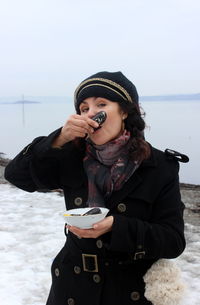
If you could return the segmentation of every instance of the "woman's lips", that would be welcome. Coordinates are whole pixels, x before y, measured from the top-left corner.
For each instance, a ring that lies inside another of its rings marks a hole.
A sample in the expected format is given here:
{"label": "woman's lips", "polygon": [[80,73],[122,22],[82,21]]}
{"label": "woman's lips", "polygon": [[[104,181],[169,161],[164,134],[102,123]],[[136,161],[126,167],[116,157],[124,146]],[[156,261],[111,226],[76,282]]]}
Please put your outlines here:
{"label": "woman's lips", "polygon": [[102,127],[102,126],[97,127],[99,128],[94,129],[94,130],[93,134],[97,133]]}

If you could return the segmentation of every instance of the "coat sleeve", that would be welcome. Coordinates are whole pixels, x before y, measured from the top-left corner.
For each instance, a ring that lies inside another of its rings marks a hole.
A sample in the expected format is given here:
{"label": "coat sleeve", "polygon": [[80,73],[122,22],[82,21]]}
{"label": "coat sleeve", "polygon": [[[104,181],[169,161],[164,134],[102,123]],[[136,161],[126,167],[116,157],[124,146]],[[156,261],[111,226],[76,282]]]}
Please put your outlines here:
{"label": "coat sleeve", "polygon": [[60,161],[63,155],[67,153],[71,143],[67,143],[63,149],[57,149],[51,147],[52,142],[57,135],[59,134],[61,129],[58,129],[46,137],[39,137],[33,140],[33,142],[24,148],[7,166],[5,170],[5,177],[9,182],[18,187],[24,190],[29,192],[33,192],[37,190],[46,189],[50,190],[62,187],[60,186]]}
{"label": "coat sleeve", "polygon": [[148,221],[143,221],[137,218],[129,217],[121,215],[114,215],[114,222],[109,245],[109,250],[131,253],[133,259],[149,259],[170,258],[174,258],[180,255],[183,251],[185,247],[184,228],[183,214],[184,206],[181,200],[179,185],[178,171],[179,167],[178,162],[173,162],[173,169],[174,173],[170,180],[164,185],[153,205],[152,214]]}

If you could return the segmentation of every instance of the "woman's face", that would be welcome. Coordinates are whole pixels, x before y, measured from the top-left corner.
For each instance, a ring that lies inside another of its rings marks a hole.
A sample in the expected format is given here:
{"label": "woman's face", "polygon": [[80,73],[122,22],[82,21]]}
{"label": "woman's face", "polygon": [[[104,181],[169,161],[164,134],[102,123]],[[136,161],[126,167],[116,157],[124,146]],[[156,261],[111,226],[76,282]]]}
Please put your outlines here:
{"label": "woman's face", "polygon": [[80,113],[82,116],[86,116],[90,118],[91,118],[96,114],[101,111],[105,111],[107,115],[107,119],[106,120],[102,125],[102,127],[97,130],[92,134],[89,134],[89,138],[91,139],[94,144],[100,145],[104,144],[116,138],[122,133],[123,129],[123,120],[128,116],[121,109],[118,103],[117,102],[113,102],[107,99],[99,97],[92,97],[85,99],[80,105],[79,110],[80,108]]}

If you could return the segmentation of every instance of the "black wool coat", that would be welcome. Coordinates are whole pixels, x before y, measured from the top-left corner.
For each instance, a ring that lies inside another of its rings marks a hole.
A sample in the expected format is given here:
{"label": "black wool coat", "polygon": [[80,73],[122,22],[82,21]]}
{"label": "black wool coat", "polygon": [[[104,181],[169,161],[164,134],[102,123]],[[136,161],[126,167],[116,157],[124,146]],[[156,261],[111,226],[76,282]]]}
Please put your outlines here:
{"label": "black wool coat", "polygon": [[[145,285],[143,279],[144,275],[154,262],[161,258],[174,258],[180,255],[185,247],[183,215],[184,206],[180,197],[178,173],[179,169],[178,162],[155,148],[151,148],[151,156],[142,163],[120,190],[113,193],[106,203],[109,210],[109,215],[114,215],[114,221],[112,231],[103,235],[96,239],[80,239],[71,233],[68,234],[65,244],[54,260],[52,266],[52,284],[47,305],[111,305],[143,305],[152,304],[144,297]],[[57,130],[47,137],[41,137],[37,138],[9,163],[5,171],[5,178],[13,184],[22,189],[31,192],[42,189],[53,189],[62,188],[64,192],[66,207],[68,209],[86,206],[88,192],[87,187],[87,177],[83,168],[83,155],[72,142],[65,144],[62,149],[51,148],[51,143],[61,130]]]}

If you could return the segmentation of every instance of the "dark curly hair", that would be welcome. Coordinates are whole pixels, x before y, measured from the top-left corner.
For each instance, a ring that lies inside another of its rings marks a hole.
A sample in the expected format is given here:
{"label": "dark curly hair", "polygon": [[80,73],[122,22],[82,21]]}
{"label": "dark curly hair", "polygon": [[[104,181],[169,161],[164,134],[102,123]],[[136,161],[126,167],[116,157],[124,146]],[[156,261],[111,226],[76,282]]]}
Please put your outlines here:
{"label": "dark curly hair", "polygon": [[127,118],[124,121],[126,130],[130,131],[131,135],[131,142],[132,142],[130,147],[129,152],[133,160],[137,160],[141,162],[149,157],[151,152],[149,144],[145,141],[144,136],[145,122],[143,118],[145,114],[139,106],[138,104],[134,103],[119,103],[120,106],[123,111],[124,112],[128,114]]}

